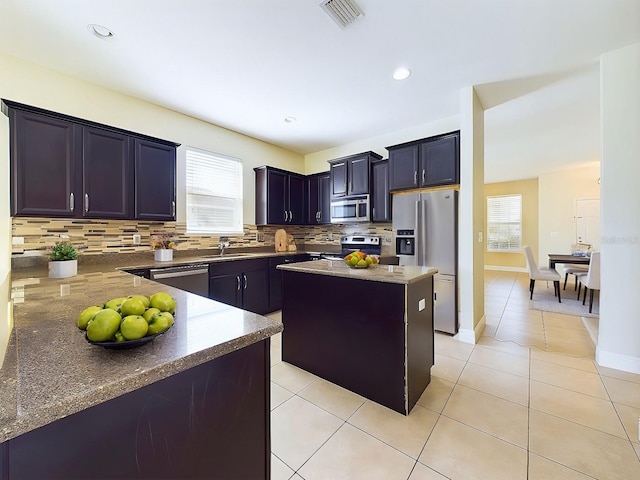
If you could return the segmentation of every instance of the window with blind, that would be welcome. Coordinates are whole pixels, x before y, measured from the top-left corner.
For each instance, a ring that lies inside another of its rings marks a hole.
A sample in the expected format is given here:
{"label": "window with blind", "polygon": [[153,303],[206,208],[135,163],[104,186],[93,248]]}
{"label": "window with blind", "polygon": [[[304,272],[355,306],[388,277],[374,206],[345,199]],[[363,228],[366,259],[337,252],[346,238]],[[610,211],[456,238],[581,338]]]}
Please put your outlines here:
{"label": "window with blind", "polygon": [[487,197],[487,250],[499,252],[521,251],[522,245],[522,200],[521,195],[516,195],[492,196]]}
{"label": "window with blind", "polygon": [[187,233],[196,235],[207,234],[230,234],[243,233],[243,167],[240,160],[222,155],[195,149],[188,147],[186,151],[186,205]]}

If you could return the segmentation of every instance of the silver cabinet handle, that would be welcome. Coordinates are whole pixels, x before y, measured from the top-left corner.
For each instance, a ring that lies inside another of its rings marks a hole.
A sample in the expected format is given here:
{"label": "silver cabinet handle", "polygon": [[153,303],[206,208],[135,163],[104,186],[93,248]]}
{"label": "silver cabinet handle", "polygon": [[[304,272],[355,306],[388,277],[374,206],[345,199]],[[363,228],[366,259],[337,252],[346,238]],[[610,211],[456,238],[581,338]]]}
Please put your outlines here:
{"label": "silver cabinet handle", "polygon": [[87,213],[89,209],[89,195],[87,194],[85,194],[84,199],[84,209],[85,213]]}
{"label": "silver cabinet handle", "polygon": [[172,216],[175,217],[176,215],[176,202],[174,201],[172,201]]}
{"label": "silver cabinet handle", "polygon": [[417,185],[417,171],[414,171],[414,185]]}
{"label": "silver cabinet handle", "polygon": [[70,211],[73,212],[74,210],[74,193],[70,193],[69,204]]}
{"label": "silver cabinet handle", "polygon": [[243,274],[244,286],[245,291],[247,287],[247,278],[246,274]]}
{"label": "silver cabinet handle", "polygon": [[424,168],[422,171],[422,181],[424,184],[426,177],[426,171]]}
{"label": "silver cabinet handle", "polygon": [[237,291],[240,291],[241,284],[241,280],[239,275],[238,274],[236,278],[237,282]]}
{"label": "silver cabinet handle", "polygon": [[287,217],[288,213],[285,209],[284,214],[284,220],[285,224],[287,221]]}
{"label": "silver cabinet handle", "polygon": [[289,222],[292,222],[293,217],[292,212],[293,211],[289,211]]}

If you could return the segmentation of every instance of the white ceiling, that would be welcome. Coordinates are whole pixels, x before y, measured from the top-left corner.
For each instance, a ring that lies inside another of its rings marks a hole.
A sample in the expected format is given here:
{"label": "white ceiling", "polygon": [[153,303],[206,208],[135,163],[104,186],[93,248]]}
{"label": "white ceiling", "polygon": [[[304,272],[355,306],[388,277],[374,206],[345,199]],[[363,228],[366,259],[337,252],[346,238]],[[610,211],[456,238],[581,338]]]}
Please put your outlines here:
{"label": "white ceiling", "polygon": [[[353,0],[366,14],[345,30],[338,27],[319,6],[319,0],[1,0],[0,51],[10,54],[263,140],[305,154],[404,129],[459,114],[459,89],[475,85],[486,111],[485,181],[490,182],[533,177],[551,170],[599,160],[599,55],[640,41],[640,0]],[[103,24],[116,34],[106,41],[90,34],[85,26],[91,23]],[[402,83],[391,79],[392,71],[399,65],[409,66],[414,74]],[[291,125],[282,120],[290,115],[299,120]]]}

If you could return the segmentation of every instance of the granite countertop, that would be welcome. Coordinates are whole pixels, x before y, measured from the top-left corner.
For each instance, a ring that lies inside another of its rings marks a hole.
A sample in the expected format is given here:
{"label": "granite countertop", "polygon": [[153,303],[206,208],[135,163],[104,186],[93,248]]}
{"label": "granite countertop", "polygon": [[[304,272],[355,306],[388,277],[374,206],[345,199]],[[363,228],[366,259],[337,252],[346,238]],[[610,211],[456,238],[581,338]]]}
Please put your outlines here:
{"label": "granite countertop", "polygon": [[[11,290],[14,326],[0,370],[0,443],[59,419],[267,338],[283,330],[282,323],[277,321],[120,271],[115,267],[127,267],[122,260],[104,264],[80,264],[78,276],[64,279],[48,279],[46,266],[12,269]],[[159,291],[167,292],[176,299],[177,307],[174,327],[143,346],[127,350],[112,350],[89,344],[76,325],[76,317],[86,306],[102,304],[109,299],[134,294],[150,295]],[[174,262],[162,262],[162,266],[183,263],[179,258]],[[152,259],[143,266],[150,267],[155,263]],[[187,263],[199,260],[185,257]]]}
{"label": "granite countertop", "polygon": [[348,278],[389,283],[411,284],[426,277],[435,275],[438,271],[435,267],[404,266],[384,265],[379,264],[368,268],[351,268],[341,261],[321,260],[280,265],[276,268],[284,270],[315,274]]}

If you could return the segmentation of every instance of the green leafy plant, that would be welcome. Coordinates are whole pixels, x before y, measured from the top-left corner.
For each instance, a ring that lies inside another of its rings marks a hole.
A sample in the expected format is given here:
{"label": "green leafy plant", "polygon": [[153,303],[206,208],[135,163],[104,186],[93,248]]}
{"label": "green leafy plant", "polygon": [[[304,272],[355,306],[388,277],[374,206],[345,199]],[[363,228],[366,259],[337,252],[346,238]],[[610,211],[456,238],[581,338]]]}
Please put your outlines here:
{"label": "green leafy plant", "polygon": [[64,241],[62,241],[55,244],[50,254],[50,260],[55,261],[75,260],[78,256],[78,253],[75,247],[71,243]]}

